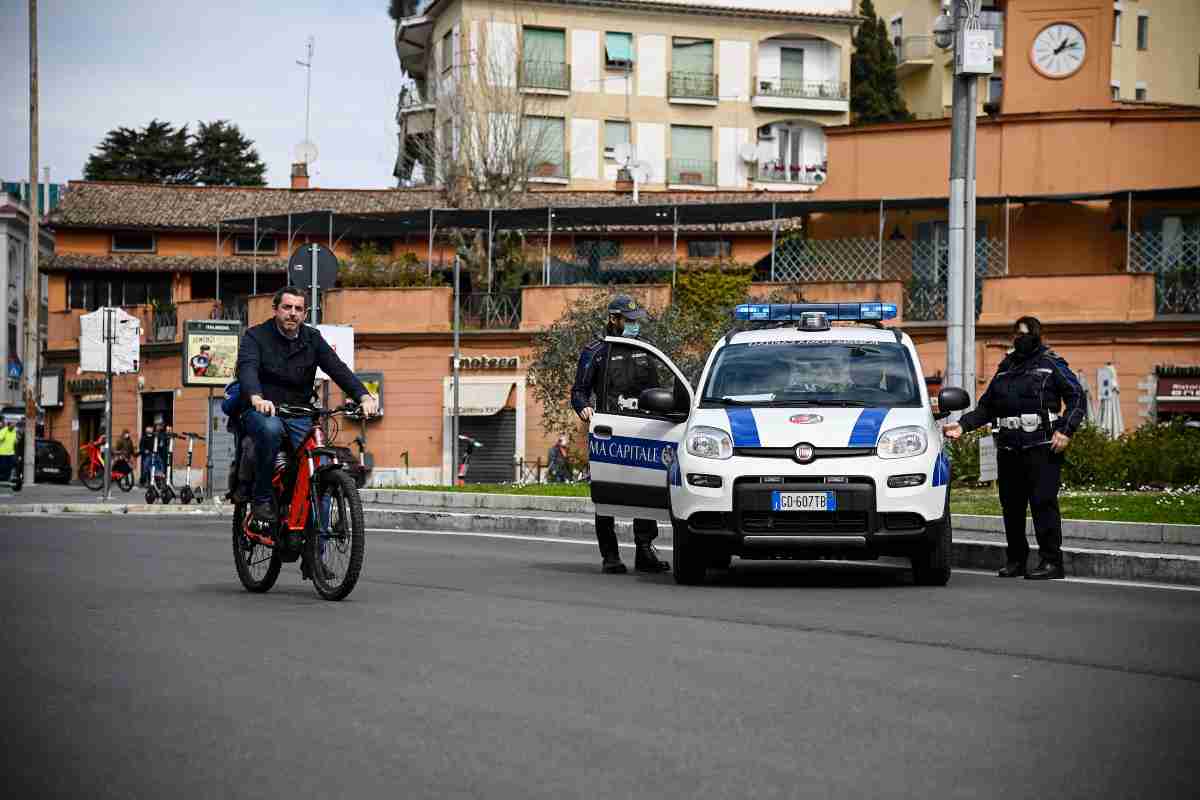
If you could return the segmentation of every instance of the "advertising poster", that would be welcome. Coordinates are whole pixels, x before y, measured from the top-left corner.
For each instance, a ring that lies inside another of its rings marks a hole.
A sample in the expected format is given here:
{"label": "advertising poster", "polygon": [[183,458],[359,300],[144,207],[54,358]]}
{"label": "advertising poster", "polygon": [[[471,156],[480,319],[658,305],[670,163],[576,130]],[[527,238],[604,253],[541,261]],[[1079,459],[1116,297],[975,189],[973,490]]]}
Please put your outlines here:
{"label": "advertising poster", "polygon": [[186,322],[184,342],[183,385],[191,386],[223,387],[234,379],[242,325],[236,321],[218,321],[196,320]]}
{"label": "advertising poster", "polygon": [[379,401],[379,413],[382,414],[384,409],[383,386],[383,372],[361,372],[356,375],[371,394],[375,396]]}

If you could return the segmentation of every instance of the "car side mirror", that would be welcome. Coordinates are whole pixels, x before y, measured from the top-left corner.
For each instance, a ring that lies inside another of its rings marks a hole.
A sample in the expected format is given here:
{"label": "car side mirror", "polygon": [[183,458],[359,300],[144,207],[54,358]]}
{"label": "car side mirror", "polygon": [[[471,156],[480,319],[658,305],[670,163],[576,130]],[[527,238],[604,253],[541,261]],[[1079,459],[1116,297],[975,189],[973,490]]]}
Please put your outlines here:
{"label": "car side mirror", "polygon": [[938,397],[938,412],[936,416],[939,420],[953,412],[968,409],[971,403],[970,398],[966,391],[957,387],[947,387],[940,390]]}
{"label": "car side mirror", "polygon": [[642,391],[638,399],[638,410],[659,414],[671,414],[677,410],[675,394],[672,390],[657,388],[650,388]]}

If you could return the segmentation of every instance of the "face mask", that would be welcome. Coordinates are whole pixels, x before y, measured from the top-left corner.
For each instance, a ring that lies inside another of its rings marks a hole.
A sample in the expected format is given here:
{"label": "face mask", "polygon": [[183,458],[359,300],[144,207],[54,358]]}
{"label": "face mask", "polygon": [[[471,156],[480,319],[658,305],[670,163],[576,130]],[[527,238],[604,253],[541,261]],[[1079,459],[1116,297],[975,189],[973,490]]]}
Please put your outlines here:
{"label": "face mask", "polygon": [[625,322],[622,335],[625,337],[636,338],[640,332],[640,324],[636,322]]}
{"label": "face mask", "polygon": [[1014,338],[1014,348],[1017,353],[1023,355],[1028,355],[1034,352],[1040,343],[1040,337],[1033,334],[1020,334]]}

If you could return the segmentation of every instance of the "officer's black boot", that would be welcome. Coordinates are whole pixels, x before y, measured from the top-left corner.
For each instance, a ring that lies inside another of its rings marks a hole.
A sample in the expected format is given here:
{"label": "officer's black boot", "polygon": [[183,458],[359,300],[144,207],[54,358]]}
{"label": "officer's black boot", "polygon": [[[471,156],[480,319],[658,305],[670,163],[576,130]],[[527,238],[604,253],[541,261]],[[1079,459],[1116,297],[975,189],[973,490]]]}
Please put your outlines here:
{"label": "officer's black boot", "polygon": [[998,572],[998,576],[1004,578],[1009,578],[1027,575],[1027,565],[1024,559],[1017,561],[1010,561]]}
{"label": "officer's black boot", "polygon": [[652,543],[658,532],[654,521],[634,520],[635,556],[635,570],[641,572],[658,573],[670,571],[670,563],[660,559],[657,552]]}
{"label": "officer's black boot", "polygon": [[602,559],[602,574],[625,574],[628,570],[620,558],[618,543],[614,527],[610,517],[607,526],[602,522],[601,518],[597,518],[596,532],[600,552]]}
{"label": "officer's black boot", "polygon": [[1065,577],[1063,563],[1042,559],[1037,568],[1025,575],[1026,579],[1038,580],[1055,579],[1061,579]]}

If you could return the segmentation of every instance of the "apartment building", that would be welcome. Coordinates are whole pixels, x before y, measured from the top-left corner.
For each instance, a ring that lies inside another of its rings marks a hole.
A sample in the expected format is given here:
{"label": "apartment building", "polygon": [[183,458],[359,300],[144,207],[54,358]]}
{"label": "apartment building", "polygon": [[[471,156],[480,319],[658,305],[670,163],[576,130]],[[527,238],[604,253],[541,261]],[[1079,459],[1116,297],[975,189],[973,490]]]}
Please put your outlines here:
{"label": "apartment building", "polygon": [[[1200,105],[1200,2],[1190,0],[983,0],[978,26],[994,32],[996,64],[993,74],[979,78],[977,114],[988,114],[1111,108],[1116,103],[1130,101],[1166,104]],[[920,120],[949,116],[952,101],[953,55],[933,45],[932,23],[941,12],[942,0],[875,0],[876,13],[887,24],[896,54],[900,87],[911,112]],[[1077,42],[1070,45],[1081,57],[1060,69],[1044,70],[1032,56],[1040,38],[1051,24],[1062,24]]]}
{"label": "apartment building", "polygon": [[[551,2],[541,0],[495,3],[482,0],[416,0],[396,25],[396,46],[402,67],[415,84],[402,94],[398,117],[402,128],[397,173],[402,187],[438,181],[430,141],[447,142],[460,135],[446,99],[469,81],[514,87],[530,102],[520,111],[527,134],[545,144],[530,172],[530,182],[581,190],[629,189],[635,176],[649,189],[745,189],[811,191],[825,180],[828,170],[824,128],[848,124],[851,39],[856,21],[854,0],[710,0],[700,5],[674,0]],[[509,108],[469,108],[469,112],[501,117],[515,113]]]}
{"label": "apartment building", "polygon": [[[26,310],[25,294],[25,280],[30,257],[29,222],[29,208],[16,193],[0,192],[0,306],[3,310],[4,327],[0,334],[0,363],[4,364],[4,377],[0,385],[0,404],[6,411],[24,407],[22,384],[25,370],[36,367],[25,351],[24,330]],[[54,233],[44,228],[39,228],[39,258],[48,260],[54,249]],[[42,276],[42,320],[44,321],[47,278]]]}

